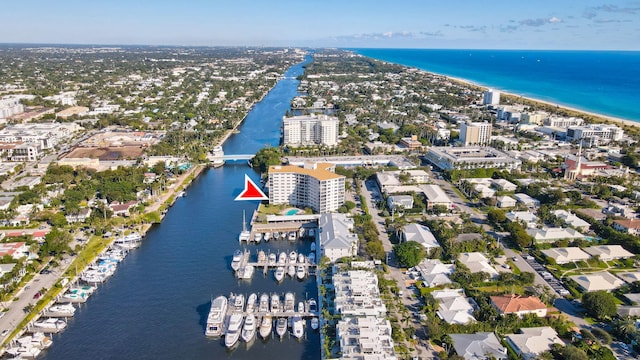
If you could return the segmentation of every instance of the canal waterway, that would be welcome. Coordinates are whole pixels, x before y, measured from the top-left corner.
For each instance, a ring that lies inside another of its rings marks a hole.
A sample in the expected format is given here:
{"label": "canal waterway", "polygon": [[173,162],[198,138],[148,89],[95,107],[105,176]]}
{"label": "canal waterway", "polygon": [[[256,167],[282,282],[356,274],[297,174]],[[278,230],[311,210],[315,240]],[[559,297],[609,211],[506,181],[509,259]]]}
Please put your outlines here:
{"label": "canal waterway", "polygon": [[[247,247],[255,257],[258,250],[279,251],[294,249],[309,253],[310,241],[290,242],[286,240],[272,241],[258,245],[239,245],[237,238],[242,226],[243,209],[250,216],[257,206],[256,202],[237,202],[233,200],[241,190],[245,173],[257,181],[258,175],[244,163],[236,163],[203,172],[188,189],[186,197],[178,199],[161,224],[150,229],[141,247],[133,251],[120,265],[114,276],[107,280],[87,302],[81,306],[65,331],[53,337],[54,343],[45,356],[47,360],[70,359],[280,359],[320,359],[319,334],[306,327],[304,340],[298,341],[288,335],[281,341],[273,334],[266,343],[257,337],[249,347],[243,342],[233,351],[226,350],[222,339],[207,339],[203,334],[212,296],[227,295],[231,292],[248,294],[266,292],[283,294],[288,291],[296,293],[296,302],[307,297],[317,298],[317,291],[313,277],[302,281],[288,278],[278,285],[270,271],[265,277],[258,269],[251,281],[237,281],[230,268],[231,254],[238,248]],[[297,91],[298,81],[294,78],[303,73],[303,63],[292,67],[264,99],[252,109],[236,134],[232,135],[223,147],[226,154],[253,154],[267,144],[278,146],[281,120]]]}

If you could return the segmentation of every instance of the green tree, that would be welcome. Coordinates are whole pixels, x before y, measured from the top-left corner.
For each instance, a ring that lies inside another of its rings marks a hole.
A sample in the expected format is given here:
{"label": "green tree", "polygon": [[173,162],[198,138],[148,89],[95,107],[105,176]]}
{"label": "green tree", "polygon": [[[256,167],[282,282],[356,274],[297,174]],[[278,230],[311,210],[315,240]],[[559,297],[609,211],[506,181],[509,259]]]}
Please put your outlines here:
{"label": "green tree", "polygon": [[593,292],[589,292],[583,295],[582,300],[582,304],[587,314],[593,318],[600,319],[610,318],[616,314],[616,304],[615,297],[613,294],[603,291],[597,291]]}
{"label": "green tree", "polygon": [[277,165],[281,164],[281,153],[278,148],[270,147],[265,147],[257,152],[253,159],[251,161],[253,167],[257,169],[262,173],[266,173],[270,165]]}
{"label": "green tree", "polygon": [[394,246],[394,251],[397,259],[402,266],[407,267],[413,267],[419,264],[421,260],[425,258],[426,254],[425,248],[420,244],[414,241],[408,241]]}

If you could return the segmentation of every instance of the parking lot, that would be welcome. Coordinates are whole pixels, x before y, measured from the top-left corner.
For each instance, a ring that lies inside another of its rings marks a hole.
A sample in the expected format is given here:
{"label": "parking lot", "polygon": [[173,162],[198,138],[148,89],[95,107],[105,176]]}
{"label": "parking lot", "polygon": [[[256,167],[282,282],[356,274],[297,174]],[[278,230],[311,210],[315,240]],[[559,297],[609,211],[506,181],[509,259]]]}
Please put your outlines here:
{"label": "parking lot", "polygon": [[535,260],[535,258],[529,255],[523,256],[523,257],[527,264],[536,271],[559,296],[565,296],[570,295],[570,292],[563,286],[561,282],[557,279],[540,264]]}

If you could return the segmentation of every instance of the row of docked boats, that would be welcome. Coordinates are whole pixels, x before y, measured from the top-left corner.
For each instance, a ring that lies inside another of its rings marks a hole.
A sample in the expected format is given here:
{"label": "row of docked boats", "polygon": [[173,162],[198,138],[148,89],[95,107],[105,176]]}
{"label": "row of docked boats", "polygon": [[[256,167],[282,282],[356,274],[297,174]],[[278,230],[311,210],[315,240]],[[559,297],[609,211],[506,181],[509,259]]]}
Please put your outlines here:
{"label": "row of docked boats", "polygon": [[50,337],[45,335],[43,332],[35,332],[29,335],[23,336],[16,340],[10,343],[5,352],[15,359],[36,359],[41,353],[41,352],[50,347],[53,343]]}
{"label": "row of docked boats", "polygon": [[[225,346],[230,348],[235,346],[241,338],[244,342],[251,342],[258,335],[265,340],[272,334],[275,324],[275,332],[280,338],[284,337],[289,327],[293,336],[299,339],[304,336],[304,328],[306,321],[302,318],[308,314],[317,315],[317,305],[315,299],[311,299],[306,302],[299,302],[295,309],[295,295],[289,291],[284,297],[282,302],[279,295],[263,293],[259,296],[253,292],[246,300],[243,294],[231,294],[229,298],[223,296],[219,296],[212,300],[205,331],[205,335],[209,337],[219,337],[224,335]],[[318,318],[313,316],[311,320],[311,328],[317,330],[319,322]]]}
{"label": "row of docked boats", "polygon": [[282,240],[286,239],[290,241],[295,241],[302,238],[307,234],[312,237],[315,236],[315,230],[313,229],[306,230],[301,227],[299,231],[286,231],[280,232],[276,231],[272,232],[260,232],[254,231],[251,237],[251,232],[245,229],[241,233],[239,237],[239,241],[242,241],[259,243],[264,240],[266,242],[273,240]]}

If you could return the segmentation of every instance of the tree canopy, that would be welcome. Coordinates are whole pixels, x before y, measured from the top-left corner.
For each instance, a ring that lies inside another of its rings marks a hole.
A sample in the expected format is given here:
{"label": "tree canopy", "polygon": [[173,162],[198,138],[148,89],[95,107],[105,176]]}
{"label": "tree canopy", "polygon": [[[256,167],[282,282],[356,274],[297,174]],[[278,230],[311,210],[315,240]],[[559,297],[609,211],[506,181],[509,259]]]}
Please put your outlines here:
{"label": "tree canopy", "polygon": [[582,300],[582,304],[587,314],[593,318],[602,319],[611,317],[616,314],[616,304],[615,297],[613,294],[603,291],[597,291],[593,292],[589,292],[583,295]]}
{"label": "tree canopy", "polygon": [[426,251],[424,247],[420,244],[414,241],[408,241],[394,246],[394,251],[397,259],[400,264],[405,267],[413,267],[419,264],[422,259],[426,257]]}

